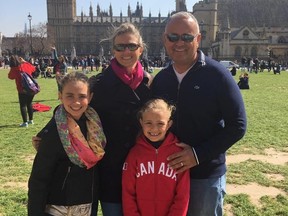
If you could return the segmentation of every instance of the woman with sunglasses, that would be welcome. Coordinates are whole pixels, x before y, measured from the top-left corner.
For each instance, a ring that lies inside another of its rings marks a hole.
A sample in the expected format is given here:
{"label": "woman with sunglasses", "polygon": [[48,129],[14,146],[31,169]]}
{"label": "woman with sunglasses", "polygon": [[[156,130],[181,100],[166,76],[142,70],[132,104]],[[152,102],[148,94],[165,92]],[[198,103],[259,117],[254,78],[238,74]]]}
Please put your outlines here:
{"label": "woman with sunglasses", "polygon": [[91,106],[96,109],[101,119],[103,126],[104,132],[107,138],[107,144],[105,150],[105,155],[99,164],[100,172],[100,199],[102,210],[104,216],[122,216],[122,189],[121,185],[122,167],[129,150],[135,142],[135,139],[139,130],[136,115],[137,111],[150,96],[149,84],[151,81],[151,75],[144,71],[139,59],[144,49],[145,45],[138,29],[131,23],[124,23],[114,30],[109,39],[112,41],[114,57],[104,73],[94,77],[94,82],[93,97],[91,102]]}

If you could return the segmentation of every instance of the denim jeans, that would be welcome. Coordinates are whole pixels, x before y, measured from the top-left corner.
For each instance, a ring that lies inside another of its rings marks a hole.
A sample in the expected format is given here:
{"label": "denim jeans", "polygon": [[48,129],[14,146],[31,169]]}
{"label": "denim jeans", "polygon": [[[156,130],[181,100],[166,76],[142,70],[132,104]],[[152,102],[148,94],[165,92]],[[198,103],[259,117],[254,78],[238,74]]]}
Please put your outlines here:
{"label": "denim jeans", "polygon": [[123,216],[122,204],[120,203],[115,203],[101,202],[101,205],[103,216]]}
{"label": "denim jeans", "polygon": [[226,193],[226,174],[218,178],[200,179],[191,179],[190,184],[190,198],[188,211],[187,216],[222,216],[224,212],[223,211],[223,207],[224,197]]}

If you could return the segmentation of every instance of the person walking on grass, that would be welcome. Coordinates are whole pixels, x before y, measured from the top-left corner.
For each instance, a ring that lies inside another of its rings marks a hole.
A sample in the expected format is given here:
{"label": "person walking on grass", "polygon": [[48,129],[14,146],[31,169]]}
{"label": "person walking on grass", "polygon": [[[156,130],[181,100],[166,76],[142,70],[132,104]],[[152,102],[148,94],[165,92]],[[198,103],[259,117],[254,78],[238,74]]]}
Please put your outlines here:
{"label": "person walking on grass", "polygon": [[[22,58],[16,55],[12,55],[10,58],[9,62],[10,70],[8,74],[8,78],[14,80],[15,80],[16,86],[18,93],[19,102],[20,106],[20,110],[22,118],[22,123],[18,126],[23,127],[28,127],[28,124],[34,124],[33,119],[33,112],[32,103],[34,96],[35,95],[27,94],[24,90],[24,89],[22,85],[22,78],[20,73],[23,72],[27,73],[31,76],[33,75],[32,74],[36,69],[33,65],[26,61]],[[27,116],[27,112],[28,114],[28,119]]]}

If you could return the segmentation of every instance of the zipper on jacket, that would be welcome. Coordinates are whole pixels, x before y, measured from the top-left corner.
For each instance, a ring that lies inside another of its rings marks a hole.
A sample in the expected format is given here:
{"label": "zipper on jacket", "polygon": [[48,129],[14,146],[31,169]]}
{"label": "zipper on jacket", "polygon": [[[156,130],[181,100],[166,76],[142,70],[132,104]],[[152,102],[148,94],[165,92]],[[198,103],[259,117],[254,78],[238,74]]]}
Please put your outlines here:
{"label": "zipper on jacket", "polygon": [[[177,115],[176,130],[179,131],[179,112],[180,114],[179,109],[179,95],[181,84],[185,78],[185,76],[179,84],[179,82],[175,74],[175,79],[176,79],[178,83],[177,92],[176,104],[177,106],[177,113],[176,111]],[[195,69],[194,70],[193,69],[194,73],[200,69],[201,67],[201,65],[197,65]],[[190,69],[191,70],[195,65]]]}
{"label": "zipper on jacket", "polygon": [[[156,201],[157,194],[156,196],[158,181],[158,176],[155,172],[154,174],[155,181],[154,188],[154,195],[155,193],[154,200],[154,215],[156,215],[157,209],[157,199]],[[155,163],[155,169],[156,167],[157,165],[158,167],[158,151],[159,153],[158,149],[155,149],[156,158]]]}
{"label": "zipper on jacket", "polygon": [[94,184],[95,180],[94,182],[95,174],[95,166],[93,167],[92,176],[92,192],[91,190],[92,194],[92,204],[94,201]]}
{"label": "zipper on jacket", "polygon": [[65,177],[62,185],[62,191],[64,189],[66,182],[66,181],[71,170],[71,166],[69,166]]}
{"label": "zipper on jacket", "polygon": [[136,97],[139,102],[141,100],[137,93],[133,90],[132,91]]}
{"label": "zipper on jacket", "polygon": [[178,109],[179,97],[180,87],[181,83],[178,82],[177,94],[177,98],[176,102],[177,106],[177,119],[176,126],[176,130],[179,131],[179,113]]}

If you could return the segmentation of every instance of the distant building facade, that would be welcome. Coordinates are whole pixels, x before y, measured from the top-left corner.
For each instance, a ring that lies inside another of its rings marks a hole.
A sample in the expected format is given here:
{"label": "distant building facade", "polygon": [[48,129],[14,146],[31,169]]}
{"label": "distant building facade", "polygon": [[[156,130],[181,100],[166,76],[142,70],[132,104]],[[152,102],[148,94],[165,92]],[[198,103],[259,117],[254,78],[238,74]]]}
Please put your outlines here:
{"label": "distant building facade", "polygon": [[281,0],[277,1],[269,0],[205,0],[197,2],[193,7],[193,14],[198,19],[200,28],[202,35],[201,49],[207,54],[218,60],[224,60],[240,61],[242,57],[253,58],[258,58],[266,60],[270,59],[287,64],[288,58],[288,26],[284,24],[288,22],[288,16],[283,11],[288,10],[288,0]]}
{"label": "distant building facade", "polygon": [[[128,4],[127,13],[125,17],[122,12],[118,16],[113,14],[112,4],[110,6],[108,12],[101,10],[98,3],[96,10],[94,10],[90,4],[89,15],[85,15],[82,11],[80,16],[76,16],[76,0],[47,0],[48,27],[50,34],[52,33],[56,43],[57,49],[62,53],[70,52],[74,46],[78,56],[79,55],[87,55],[92,54],[97,55],[102,54],[109,57],[112,49],[110,41],[101,41],[108,38],[113,26],[118,26],[124,22],[130,22],[136,25],[140,29],[144,42],[147,44],[148,48],[145,55],[154,56],[160,56],[164,49],[161,39],[165,27],[165,23],[170,15],[169,13],[166,17],[161,17],[160,12],[158,17],[152,17],[150,12],[149,17],[143,17],[143,7],[137,3],[137,7],[133,12]],[[183,0],[177,0],[175,4],[183,6]]]}
{"label": "distant building facade", "polygon": [[[217,35],[213,43],[209,45],[213,53],[213,58],[218,59],[239,60],[243,57],[252,58],[257,58],[265,60],[272,59],[277,62],[287,65],[288,57],[288,18],[287,14],[288,8],[288,0],[218,0],[217,17],[218,24]],[[198,3],[198,5],[203,3],[208,1],[203,1]]]}
{"label": "distant building facade", "polygon": [[[218,60],[239,60],[244,56],[248,58],[259,58],[264,59],[273,58],[278,61],[287,61],[288,55],[288,17],[285,11],[288,11],[288,0],[203,0],[196,3],[191,10],[186,8],[186,0],[175,0],[175,10],[163,17],[159,11],[158,16],[152,16],[150,12],[147,17],[143,17],[143,7],[138,2],[136,8],[132,10],[129,3],[126,12],[115,16],[111,3],[108,10],[102,10],[98,3],[96,8],[92,8],[92,2],[89,8],[89,14],[86,14],[82,11],[80,15],[76,15],[76,0],[47,0],[47,17],[48,37],[53,38],[59,53],[70,55],[72,50],[76,50],[77,56],[91,55],[102,55],[107,57],[111,57],[111,42],[101,40],[109,38],[113,26],[118,26],[124,22],[131,22],[137,26],[140,30],[144,40],[148,47],[144,54],[146,56],[163,58],[165,51],[162,41],[162,36],[168,19],[174,12],[183,11],[190,11],[198,20],[202,37],[200,47],[204,52],[207,55]],[[2,46],[2,51],[4,51],[3,46],[5,46],[5,50],[16,50],[10,47],[12,38],[6,38],[3,35]]]}
{"label": "distant building facade", "polygon": [[[252,1],[248,0],[204,0],[194,4],[192,12],[199,22],[200,30],[202,34],[202,39],[200,47],[206,54],[216,59],[240,60],[242,56],[254,58],[269,58],[268,53],[281,61],[286,59],[288,55],[287,51],[288,39],[288,27],[281,27],[277,26],[279,19],[271,23],[271,19],[265,20],[270,25],[265,27],[261,19],[257,20],[257,15],[253,11],[262,6],[261,2],[265,1],[269,2],[278,10],[273,0],[256,0]],[[135,10],[132,10],[128,4],[126,16],[122,12],[118,15],[113,14],[113,9],[111,3],[108,11],[101,10],[99,3],[95,11],[90,4],[88,16],[82,12],[78,17],[76,13],[76,0],[47,0],[48,22],[48,26],[52,29],[58,50],[64,53],[70,52],[74,46],[77,51],[77,55],[102,54],[109,57],[111,54],[111,45],[109,41],[100,43],[103,39],[108,38],[112,26],[118,26],[124,22],[132,22],[140,29],[144,40],[148,46],[147,52],[143,55],[154,56],[163,56],[164,50],[161,37],[170,14],[164,17],[159,13],[157,17],[152,17],[150,12],[148,17],[143,17],[143,7],[138,2]],[[187,11],[185,0],[176,0],[175,11],[171,12],[172,13],[179,11]],[[242,10],[238,13],[245,14],[248,10],[249,16],[240,17],[235,15],[238,9]],[[237,19],[241,19],[241,24],[237,26]],[[255,14],[256,18],[250,19]]]}

